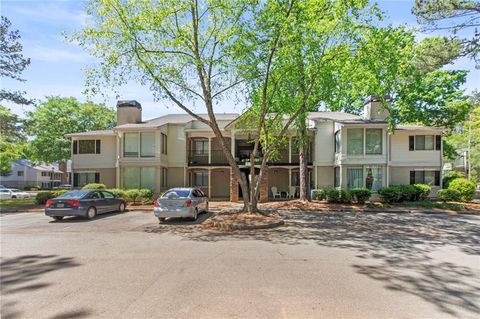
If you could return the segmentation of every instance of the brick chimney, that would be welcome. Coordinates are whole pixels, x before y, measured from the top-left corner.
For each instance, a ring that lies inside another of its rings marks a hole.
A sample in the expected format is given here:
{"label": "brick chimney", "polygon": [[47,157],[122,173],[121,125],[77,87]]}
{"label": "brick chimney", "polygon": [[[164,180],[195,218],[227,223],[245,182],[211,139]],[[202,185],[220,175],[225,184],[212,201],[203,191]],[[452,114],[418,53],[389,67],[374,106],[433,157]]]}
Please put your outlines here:
{"label": "brick chimney", "polygon": [[129,124],[136,123],[142,123],[142,111],[141,104],[134,100],[122,100],[117,102],[117,125]]}
{"label": "brick chimney", "polygon": [[[377,96],[370,96],[365,99],[364,104],[364,109],[363,118],[366,120],[375,120],[379,121],[380,120],[385,121],[389,114],[389,110],[391,106],[391,100],[390,96],[385,96],[382,102],[382,98]],[[386,109],[383,103],[385,103],[387,108]]]}

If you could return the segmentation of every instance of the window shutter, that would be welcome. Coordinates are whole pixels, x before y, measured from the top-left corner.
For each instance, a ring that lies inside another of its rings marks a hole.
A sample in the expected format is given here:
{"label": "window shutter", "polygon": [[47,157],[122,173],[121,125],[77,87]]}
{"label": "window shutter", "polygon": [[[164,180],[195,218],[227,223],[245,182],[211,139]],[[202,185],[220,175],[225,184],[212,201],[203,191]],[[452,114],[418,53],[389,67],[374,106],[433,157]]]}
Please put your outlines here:
{"label": "window shutter", "polygon": [[414,151],[415,147],[415,137],[413,136],[409,136],[409,151]]}
{"label": "window shutter", "polygon": [[95,183],[100,183],[100,173],[95,173]]}
{"label": "window shutter", "polygon": [[96,154],[100,154],[101,152],[101,140],[97,140],[95,141],[96,143]]}
{"label": "window shutter", "polygon": [[410,171],[410,184],[415,184],[415,171]]}
{"label": "window shutter", "polygon": [[73,176],[73,185],[74,187],[78,187],[79,175],[78,173],[74,173]]}
{"label": "window shutter", "polygon": [[434,182],[435,186],[440,186],[440,171],[435,171],[435,180]]}
{"label": "window shutter", "polygon": [[440,150],[441,148],[441,135],[436,135],[435,138],[435,148],[436,150]]}
{"label": "window shutter", "polygon": [[76,140],[74,140],[72,146],[73,144],[73,154],[78,154],[78,141]]}

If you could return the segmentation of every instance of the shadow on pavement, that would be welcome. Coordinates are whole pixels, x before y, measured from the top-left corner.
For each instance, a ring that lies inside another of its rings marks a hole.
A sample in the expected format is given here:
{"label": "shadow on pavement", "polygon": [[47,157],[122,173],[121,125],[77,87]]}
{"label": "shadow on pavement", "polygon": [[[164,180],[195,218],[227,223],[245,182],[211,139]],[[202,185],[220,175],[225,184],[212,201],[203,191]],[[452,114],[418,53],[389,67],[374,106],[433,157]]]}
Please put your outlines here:
{"label": "shadow on pavement", "polygon": [[[164,222],[160,223],[160,225],[166,225],[164,226],[173,225],[186,225],[184,226],[191,225],[200,225],[202,224],[214,214],[211,212],[204,212],[206,213],[201,213],[197,216],[197,220],[186,219],[178,218],[169,218],[164,221]],[[155,226],[156,227],[151,227],[153,228],[157,227]]]}
{"label": "shadow on pavement", "polygon": [[115,216],[126,213],[124,212],[120,212],[116,211],[118,212],[113,212],[98,214],[95,218],[91,219],[85,218],[87,217],[76,216],[69,217],[67,216],[63,218],[65,219],[59,220],[51,220],[50,223],[72,223],[93,222],[97,220],[98,220]]}
{"label": "shadow on pavement", "polygon": [[35,282],[42,279],[42,275],[50,272],[78,266],[81,265],[74,261],[73,257],[62,257],[55,255],[26,255],[18,257],[1,259],[0,266],[1,272],[0,277],[2,300],[1,318],[16,318],[22,315],[15,308],[16,301],[5,301],[7,296],[11,297],[15,293],[42,289],[51,286],[51,283],[43,282]]}
{"label": "shadow on pavement", "polygon": [[[222,232],[210,231],[197,227],[166,227],[162,225],[143,229],[150,233],[168,233],[178,235],[190,240],[212,242],[230,240],[254,239],[274,243],[293,245],[300,245],[314,242],[318,245],[352,250],[365,262],[351,265],[358,273],[383,282],[386,289],[412,294],[436,306],[445,313],[458,316],[460,310],[476,315],[480,315],[480,280],[478,270],[463,266],[453,262],[443,262],[430,256],[435,249],[451,245],[468,255],[480,256],[480,230],[478,219],[471,221],[467,218],[447,215],[364,213],[334,213],[299,211],[279,211],[286,221],[286,226],[269,230]],[[373,265],[366,265],[370,259],[376,260]],[[456,259],[449,257],[448,261]]]}

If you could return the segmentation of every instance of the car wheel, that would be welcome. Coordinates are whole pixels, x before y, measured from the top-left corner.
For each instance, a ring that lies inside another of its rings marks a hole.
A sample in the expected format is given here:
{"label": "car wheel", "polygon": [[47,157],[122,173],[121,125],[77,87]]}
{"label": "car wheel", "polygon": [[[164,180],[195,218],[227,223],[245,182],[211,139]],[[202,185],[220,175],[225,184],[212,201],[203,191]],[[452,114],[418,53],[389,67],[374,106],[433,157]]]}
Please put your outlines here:
{"label": "car wheel", "polygon": [[95,207],[89,207],[87,211],[87,217],[88,219],[92,219],[95,218],[95,217],[97,213]]}
{"label": "car wheel", "polygon": [[158,218],[158,219],[160,223],[161,223],[165,222],[165,218],[161,217]]}
{"label": "car wheel", "polygon": [[119,206],[119,207],[118,211],[121,212],[125,212],[126,205],[125,204],[125,203],[121,203]]}
{"label": "car wheel", "polygon": [[14,195],[10,198],[15,199],[18,197]]}
{"label": "car wheel", "polygon": [[198,216],[198,210],[199,209],[195,208],[192,218],[193,221],[196,221]]}
{"label": "car wheel", "polygon": [[57,221],[59,221],[63,219],[65,217],[63,216],[53,216],[53,219]]}

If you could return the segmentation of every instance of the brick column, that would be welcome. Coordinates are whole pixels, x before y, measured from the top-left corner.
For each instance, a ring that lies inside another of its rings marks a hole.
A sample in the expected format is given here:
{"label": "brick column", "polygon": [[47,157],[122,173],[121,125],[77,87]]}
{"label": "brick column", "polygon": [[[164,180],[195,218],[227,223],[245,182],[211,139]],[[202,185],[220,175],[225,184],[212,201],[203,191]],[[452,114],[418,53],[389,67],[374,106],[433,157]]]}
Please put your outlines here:
{"label": "brick column", "polygon": [[236,202],[239,200],[238,195],[238,188],[239,186],[237,178],[233,172],[232,168],[231,170],[230,168],[230,201],[232,202]]}
{"label": "brick column", "polygon": [[268,197],[269,193],[268,186],[269,173],[269,169],[270,168],[266,167],[264,172],[263,173],[262,179],[260,183],[260,196],[259,203],[268,202]]}

